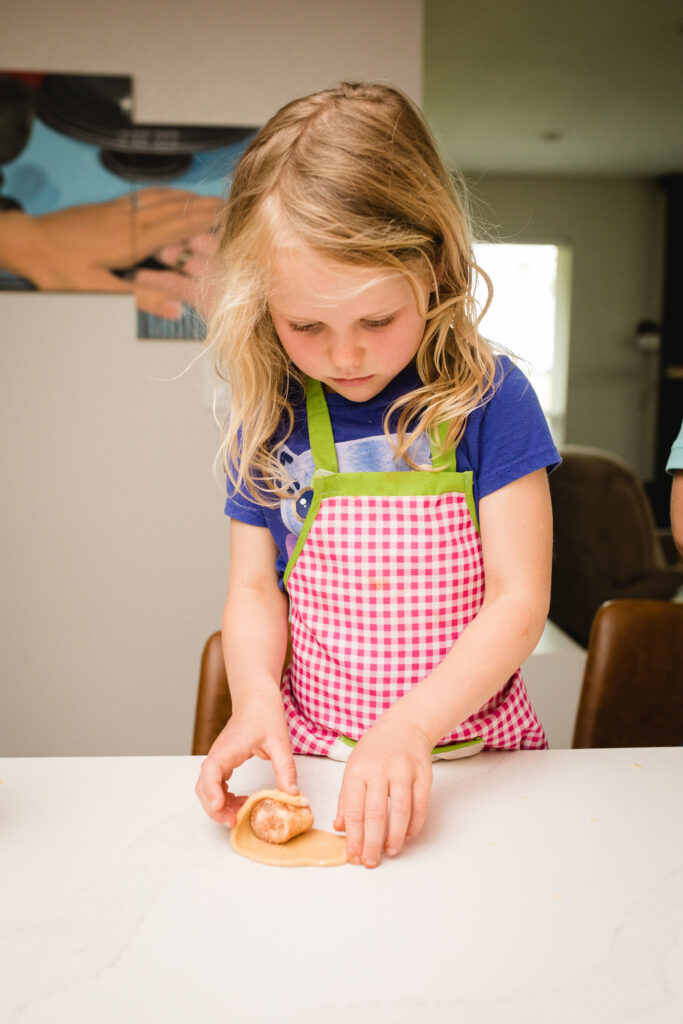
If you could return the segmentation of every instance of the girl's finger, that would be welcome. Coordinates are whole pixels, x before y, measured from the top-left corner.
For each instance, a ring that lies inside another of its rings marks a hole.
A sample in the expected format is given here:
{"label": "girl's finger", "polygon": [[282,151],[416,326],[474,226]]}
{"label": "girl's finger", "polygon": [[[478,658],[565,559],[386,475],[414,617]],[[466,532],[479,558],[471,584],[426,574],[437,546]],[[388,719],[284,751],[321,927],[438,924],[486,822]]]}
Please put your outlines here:
{"label": "girl's finger", "polygon": [[385,849],[386,853],[390,856],[394,856],[399,853],[402,848],[412,816],[412,787],[409,781],[403,780],[394,780],[390,787],[390,814]]}
{"label": "girl's finger", "polygon": [[216,822],[229,828],[234,826],[238,810],[246,800],[247,796],[237,796],[227,791],[224,807],[221,810],[210,813],[211,819]]}
{"label": "girl's finger", "polygon": [[412,808],[410,822],[406,833],[408,837],[413,838],[418,834],[422,827],[426,818],[432,781],[431,763],[428,772],[419,774],[412,785]]}
{"label": "girl's finger", "polygon": [[247,801],[247,796],[238,796],[228,792],[226,795],[226,802],[224,812],[224,814],[232,816],[232,821],[226,822],[231,828],[234,824],[234,820],[239,809]]}
{"label": "girl's finger", "polygon": [[199,777],[196,787],[196,792],[206,812],[210,815],[220,812],[224,808],[226,801],[226,792],[224,784],[230,776],[231,772],[224,773],[222,767],[218,761],[208,757],[202,764]]}
{"label": "girl's finger", "polygon": [[371,868],[379,864],[386,834],[387,820],[388,785],[384,779],[380,779],[369,784],[366,791],[362,856],[362,862],[366,867]]}
{"label": "girl's finger", "polygon": [[347,853],[350,864],[360,864],[363,845],[366,787],[363,780],[347,779],[346,774],[342,787],[342,795],[347,842]]}
{"label": "girl's finger", "polygon": [[345,825],[342,794],[340,793],[338,800],[337,812],[336,817],[333,823],[333,828],[337,831],[345,831]]}
{"label": "girl's finger", "polygon": [[271,751],[270,757],[276,777],[279,789],[285,792],[295,795],[298,791],[295,762],[288,744],[273,744]]}

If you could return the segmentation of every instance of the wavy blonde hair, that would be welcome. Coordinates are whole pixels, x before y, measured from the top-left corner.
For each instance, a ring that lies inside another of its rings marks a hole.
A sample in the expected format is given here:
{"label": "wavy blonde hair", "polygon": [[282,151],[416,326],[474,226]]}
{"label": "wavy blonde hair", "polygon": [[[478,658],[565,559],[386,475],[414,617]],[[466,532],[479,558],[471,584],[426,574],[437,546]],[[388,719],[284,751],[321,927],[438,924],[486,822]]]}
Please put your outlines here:
{"label": "wavy blonde hair", "polygon": [[[469,219],[465,203],[443,163],[422,114],[399,89],[379,84],[346,83],[289,103],[275,114],[251,142],[236,167],[223,221],[217,263],[220,298],[207,335],[217,374],[231,385],[231,403],[219,455],[233,487],[245,486],[257,502],[271,506],[286,495],[287,484],[273,450],[288,438],[293,428],[292,383],[305,387],[303,375],[289,360],[277,336],[267,305],[272,255],[283,242],[299,242],[334,263],[404,274],[421,306],[420,271],[432,281],[426,328],[415,359],[422,386],[394,402],[385,419],[387,437],[390,418],[397,414],[395,452],[417,470],[408,449],[422,431],[434,436],[438,424],[449,422],[445,443],[455,446],[462,436],[468,415],[490,395],[497,366],[490,346],[477,329],[490,300],[492,284],[474,261]],[[484,281],[489,297],[479,312],[474,295],[477,276]]]}

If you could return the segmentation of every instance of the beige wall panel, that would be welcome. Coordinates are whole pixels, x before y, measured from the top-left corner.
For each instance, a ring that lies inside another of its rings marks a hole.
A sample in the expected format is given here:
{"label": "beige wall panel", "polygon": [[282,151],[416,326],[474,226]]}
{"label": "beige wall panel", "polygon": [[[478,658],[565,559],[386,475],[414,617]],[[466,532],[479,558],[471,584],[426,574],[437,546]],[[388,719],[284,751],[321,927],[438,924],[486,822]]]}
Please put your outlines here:
{"label": "beige wall panel", "polygon": [[150,122],[260,125],[286,100],[329,85],[342,78],[368,78],[394,81],[419,102],[422,96],[423,0],[346,0],[342,3],[313,3],[308,0],[198,0],[192,4],[179,0],[118,0],[114,3],[61,0],[53,5],[40,0],[4,0],[0,66],[39,70],[126,73],[134,75],[137,119]]}
{"label": "beige wall panel", "polygon": [[568,244],[572,250],[572,293],[571,297],[566,442],[607,448],[626,459],[645,478],[652,472],[656,405],[656,357],[638,352],[634,339],[639,320],[660,318],[664,223],[664,197],[656,182],[650,179],[615,178],[493,177],[481,177],[476,184],[479,211],[498,238],[511,242],[542,241]]}

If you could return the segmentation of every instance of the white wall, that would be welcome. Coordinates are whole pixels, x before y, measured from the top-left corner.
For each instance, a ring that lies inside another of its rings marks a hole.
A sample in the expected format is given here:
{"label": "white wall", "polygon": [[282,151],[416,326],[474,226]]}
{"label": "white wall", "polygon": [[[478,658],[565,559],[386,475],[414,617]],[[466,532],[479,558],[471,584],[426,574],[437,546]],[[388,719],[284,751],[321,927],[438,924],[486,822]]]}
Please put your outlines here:
{"label": "white wall", "polygon": [[[207,381],[200,367],[171,382],[199,350],[195,343],[136,341],[133,301],[126,297],[0,294],[0,348],[3,505],[1,563],[0,753],[10,755],[189,753],[199,660],[204,639],[219,625],[227,573],[227,527],[222,512],[223,493],[211,470],[218,437],[206,401]],[[343,78],[362,77],[395,81],[420,102],[422,77],[422,0],[346,0],[343,5],[294,0],[196,0],[188,5],[177,0],[120,0],[116,3],[30,0],[5,0],[0,38],[0,69],[130,73],[134,78],[137,120],[176,123],[260,123],[286,100]]]}
{"label": "white wall", "polygon": [[567,410],[565,442],[603,447],[623,457],[646,479],[652,473],[656,403],[656,359],[637,351],[634,339],[638,321],[661,318],[665,197],[655,182],[648,179],[608,178],[482,177],[474,184],[478,211],[499,238],[508,241],[544,241],[568,244],[572,250],[572,267]]}
{"label": "white wall", "polygon": [[188,752],[201,646],[207,635],[219,626],[227,569],[227,524],[222,514],[222,488],[211,472],[219,433],[204,402],[209,378],[200,364],[176,380],[200,349],[192,342],[137,342],[132,299],[100,296],[1,296],[2,338],[0,348],[3,505],[0,610],[3,632],[0,750],[6,755],[156,753]]}
{"label": "white wall", "polygon": [[149,122],[259,125],[287,100],[347,78],[361,77],[394,81],[420,103],[422,95],[423,0],[346,0],[342,3],[295,0],[104,0],[4,0],[0,41],[0,69],[133,74],[136,119]]}

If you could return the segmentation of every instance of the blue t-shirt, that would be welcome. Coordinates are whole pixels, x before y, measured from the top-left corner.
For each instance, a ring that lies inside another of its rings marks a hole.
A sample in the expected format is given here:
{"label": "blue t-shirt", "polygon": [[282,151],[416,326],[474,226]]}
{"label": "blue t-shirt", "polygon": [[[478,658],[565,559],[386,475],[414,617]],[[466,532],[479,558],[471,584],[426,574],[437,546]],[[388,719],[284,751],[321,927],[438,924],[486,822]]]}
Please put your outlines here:
{"label": "blue t-shirt", "polygon": [[[480,499],[519,478],[545,466],[550,471],[559,464],[560,458],[536,395],[527,378],[507,357],[500,357],[492,397],[469,415],[464,434],[456,450],[457,471],[472,471],[474,497],[477,510]],[[332,391],[326,395],[340,472],[380,472],[409,470],[409,466],[404,460],[394,461],[394,451],[388,443],[383,428],[386,410],[398,397],[422,385],[415,368],[412,364],[404,370],[378,395],[366,402],[353,402]],[[297,540],[312,497],[313,460],[311,455],[305,404],[301,399],[294,407],[295,423],[292,433],[277,453],[292,496],[273,509],[260,506],[245,490],[235,495],[229,483],[225,513],[232,518],[270,529],[278,548],[277,570],[280,581]],[[417,465],[432,465],[429,439],[423,433],[413,445],[411,456]]]}

